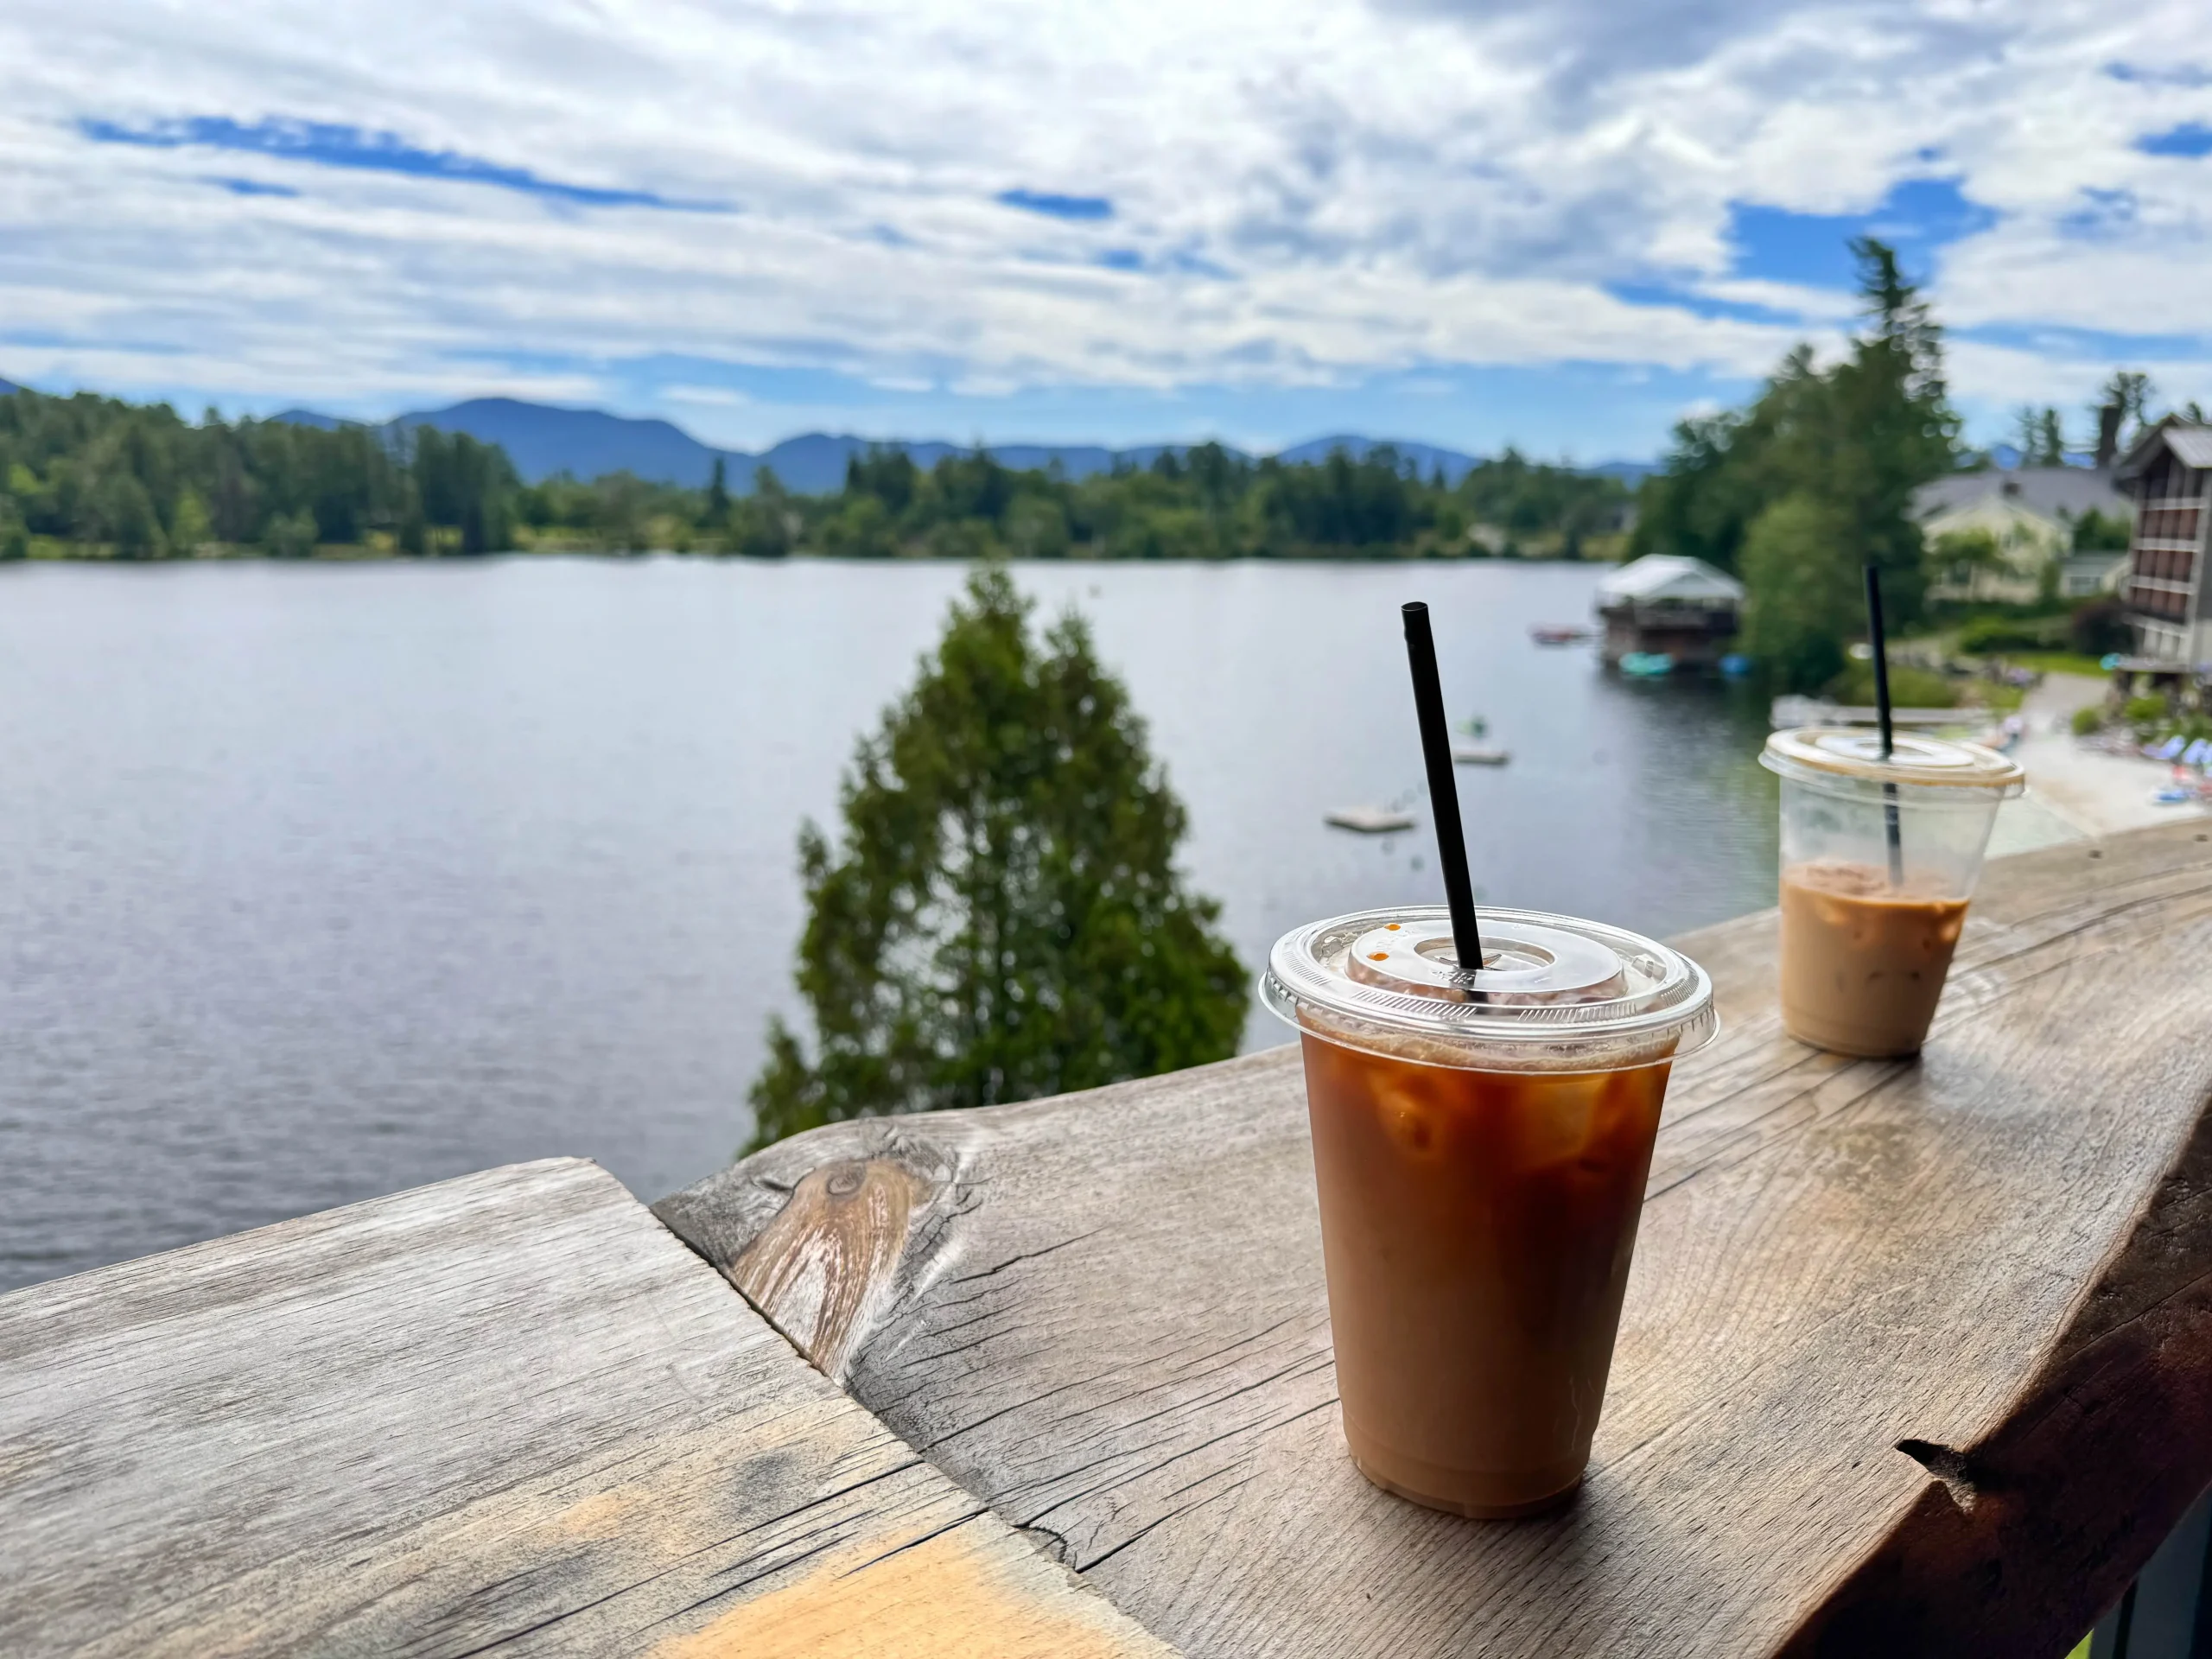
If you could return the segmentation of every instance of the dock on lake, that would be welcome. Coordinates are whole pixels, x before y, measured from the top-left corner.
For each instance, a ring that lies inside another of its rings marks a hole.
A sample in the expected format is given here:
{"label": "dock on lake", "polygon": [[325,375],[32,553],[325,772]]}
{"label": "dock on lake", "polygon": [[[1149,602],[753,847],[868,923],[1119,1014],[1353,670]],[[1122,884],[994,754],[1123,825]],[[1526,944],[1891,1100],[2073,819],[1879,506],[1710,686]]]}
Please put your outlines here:
{"label": "dock on lake", "polygon": [[1975,901],[1928,1049],[1917,1062],[1853,1061],[1796,1045],[1778,1025],[1772,912],[1681,938],[1715,980],[1725,1034],[1678,1066],[1662,1120],[1602,1425],[1585,1491],[1569,1510],[1534,1522],[1470,1522],[1411,1506],[1369,1486],[1345,1457],[1338,1421],[1301,1076],[1294,1046],[1072,1097],[830,1127],[775,1146],[647,1209],[593,1165],[565,1160],[494,1170],[0,1296],[0,1651],[10,1656],[378,1653],[759,1656],[2063,1655],[2124,1592],[2212,1476],[2212,835],[2190,822],[1999,860]]}

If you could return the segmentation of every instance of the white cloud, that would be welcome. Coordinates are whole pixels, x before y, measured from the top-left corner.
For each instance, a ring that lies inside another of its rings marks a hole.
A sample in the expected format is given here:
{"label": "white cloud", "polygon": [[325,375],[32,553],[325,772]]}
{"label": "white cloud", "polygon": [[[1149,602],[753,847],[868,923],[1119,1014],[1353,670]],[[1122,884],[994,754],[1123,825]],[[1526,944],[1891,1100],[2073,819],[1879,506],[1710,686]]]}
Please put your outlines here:
{"label": "white cloud", "polygon": [[[1799,334],[1832,338],[1851,308],[1836,293],[1730,267],[1728,203],[1739,199],[1806,213],[1866,213],[1903,177],[1943,173],[2001,218],[1942,253],[1935,294],[1945,320],[2009,342],[1961,342],[1953,379],[1972,398],[2073,397],[2090,370],[2079,337],[2039,344],[2037,328],[2201,335],[2212,165],[2139,154],[2139,134],[2212,116],[2212,87],[2115,80],[2102,65],[2166,61],[2198,19],[2177,0],[2126,10],[2053,3],[1642,5],[1625,0],[1484,5],[1238,0],[1045,8],[1004,0],[849,0],[836,6],[612,1],[587,9],[485,0],[340,0],[308,10],[262,0],[181,10],[151,0],[15,0],[0,20],[0,373],[365,405],[492,390],[575,400],[605,395],[612,365],[661,357],[844,372],[861,384],[1000,395],[1034,387],[1327,386],[1384,372],[1591,361],[1735,378],[1763,372]],[[207,149],[92,143],[78,125],[194,117],[335,123],[572,185],[733,204],[729,213],[583,207],[504,188]],[[1618,284],[1649,283],[1796,317],[1751,322],[1614,297]],[[1109,220],[1065,222],[1001,204],[1009,188],[1112,200]],[[659,397],[709,406],[739,393],[663,375]],[[233,194],[210,174],[292,188],[298,196]],[[2198,372],[2192,353],[2167,351],[2175,390]],[[2102,200],[2099,234],[2067,228]],[[1141,271],[1101,268],[1128,250]]]}

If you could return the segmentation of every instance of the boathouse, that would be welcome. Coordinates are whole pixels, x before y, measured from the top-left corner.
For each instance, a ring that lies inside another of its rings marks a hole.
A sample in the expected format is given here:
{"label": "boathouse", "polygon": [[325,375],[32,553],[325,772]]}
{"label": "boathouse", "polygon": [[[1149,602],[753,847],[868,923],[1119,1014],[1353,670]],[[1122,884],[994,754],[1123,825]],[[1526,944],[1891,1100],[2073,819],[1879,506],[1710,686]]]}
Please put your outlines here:
{"label": "boathouse", "polygon": [[1676,667],[1713,666],[1728,652],[1738,626],[1745,589],[1737,580],[1696,557],[1651,554],[1620,568],[1599,583],[1595,605],[1604,623],[1603,658],[1611,667],[1630,654],[1667,655]]}

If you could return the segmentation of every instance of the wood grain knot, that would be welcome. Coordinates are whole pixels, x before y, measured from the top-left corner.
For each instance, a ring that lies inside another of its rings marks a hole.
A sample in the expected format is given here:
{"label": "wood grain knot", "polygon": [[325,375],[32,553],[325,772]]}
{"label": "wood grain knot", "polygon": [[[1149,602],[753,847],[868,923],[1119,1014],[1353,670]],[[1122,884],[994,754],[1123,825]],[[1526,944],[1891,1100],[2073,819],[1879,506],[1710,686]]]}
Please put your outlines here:
{"label": "wood grain knot", "polygon": [[836,1382],[896,1272],[913,1214],[927,1201],[929,1185],[899,1162],[886,1159],[847,1160],[812,1170],[797,1184],[782,1209],[728,1268],[730,1281],[818,1370]]}
{"label": "wood grain knot", "polygon": [[1964,1513],[1972,1513],[1980,1493],[1972,1463],[1965,1454],[1949,1446],[1916,1439],[1908,1439],[1897,1443],[1895,1449],[1916,1461],[1942,1483],[1958,1508]]}

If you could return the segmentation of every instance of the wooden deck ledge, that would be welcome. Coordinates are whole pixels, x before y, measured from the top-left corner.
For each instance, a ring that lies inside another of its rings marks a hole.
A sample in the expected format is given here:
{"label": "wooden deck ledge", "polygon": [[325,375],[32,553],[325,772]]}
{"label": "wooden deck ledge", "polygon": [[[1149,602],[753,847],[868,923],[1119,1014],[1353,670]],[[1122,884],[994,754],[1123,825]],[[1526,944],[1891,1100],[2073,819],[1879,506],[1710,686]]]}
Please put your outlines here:
{"label": "wooden deck ledge", "polygon": [[1680,940],[1715,976],[1725,1037],[1680,1068],[1669,1095],[1592,1476],[1576,1509],[1551,1522],[1484,1526],[1427,1514],[1372,1491],[1348,1465],[1337,1424],[1300,1073],[1291,1049],[1084,1095],[978,1111],[836,1125],[769,1148],[655,1208],[831,1378],[947,1474],[1185,1654],[2064,1654],[2212,1478],[2212,839],[2191,822],[1997,862],[1976,902],[1934,1038],[1918,1063],[1855,1062],[1802,1047],[1778,1027],[1771,912]]}
{"label": "wooden deck ledge", "polygon": [[588,1163],[518,1165],[0,1296],[0,1645],[8,1656],[365,1653],[930,1656],[1924,1655],[2063,1655],[2212,1478],[2212,834],[2186,823],[1999,861],[1976,900],[1930,1046],[1916,1064],[1851,1062],[1789,1041],[1775,1014],[1772,915],[1748,917],[1682,941],[1715,976],[1726,1033],[1679,1067],[1667,1103],[1592,1476],[1572,1510],[1541,1522],[1464,1522],[1383,1496],[1350,1466],[1338,1429],[1301,1077],[1289,1049],[1083,1095],[982,1111],[844,1124],[790,1140],[648,1210]]}

